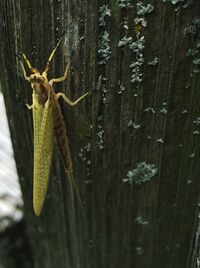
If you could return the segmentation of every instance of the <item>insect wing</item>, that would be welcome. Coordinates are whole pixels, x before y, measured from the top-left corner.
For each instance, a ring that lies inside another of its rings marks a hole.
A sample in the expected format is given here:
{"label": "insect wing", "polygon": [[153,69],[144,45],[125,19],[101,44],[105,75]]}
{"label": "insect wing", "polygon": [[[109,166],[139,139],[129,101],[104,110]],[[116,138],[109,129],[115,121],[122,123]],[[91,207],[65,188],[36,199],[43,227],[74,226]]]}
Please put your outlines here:
{"label": "insect wing", "polygon": [[35,213],[38,217],[41,214],[48,186],[48,182],[50,173],[51,164],[53,149],[54,138],[53,123],[53,109],[48,98],[44,106],[39,103],[33,94],[33,113],[34,135],[34,170],[33,193],[33,205]]}

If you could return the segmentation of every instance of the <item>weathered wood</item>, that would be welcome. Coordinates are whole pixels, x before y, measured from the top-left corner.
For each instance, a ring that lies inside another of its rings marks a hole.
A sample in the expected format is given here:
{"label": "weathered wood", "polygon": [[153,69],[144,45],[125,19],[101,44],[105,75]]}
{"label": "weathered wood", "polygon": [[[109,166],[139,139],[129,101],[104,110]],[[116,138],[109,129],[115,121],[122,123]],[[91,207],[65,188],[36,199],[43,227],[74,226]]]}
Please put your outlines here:
{"label": "weathered wood", "polygon": [[[195,231],[198,202],[200,185],[200,147],[199,134],[200,118],[199,62],[200,20],[200,6],[198,0],[144,1],[81,1],[28,1],[0,0],[1,27],[1,40],[0,77],[6,104],[18,171],[25,205],[24,212],[33,253],[34,267],[149,267],[162,267],[166,268],[190,267],[195,261],[193,251],[198,245],[193,242]],[[74,165],[75,175],[86,213],[86,220],[82,218],[80,206],[76,203],[76,216],[72,212],[71,199],[65,174],[58,154],[56,153],[52,168],[52,175],[43,213],[39,219],[34,216],[32,206],[32,123],[31,114],[23,104],[31,102],[31,89],[22,77],[18,59],[20,52],[24,51],[33,63],[42,69],[45,65],[47,58],[57,41],[65,31],[64,40],[54,59],[51,76],[62,74],[67,61],[71,58],[73,69],[69,80],[56,86],[56,90],[61,90],[74,99],[89,90],[93,93],[77,107],[70,108],[62,104],[68,129]],[[139,76],[142,81],[137,82]]]}
{"label": "weathered wood", "polygon": [[[0,267],[2,268],[7,267],[5,268],[23,267],[32,268],[33,264],[30,246],[25,231],[25,225],[24,221],[14,222],[9,218],[6,218],[5,221],[9,222],[9,226],[2,232],[2,230],[1,229],[0,236]],[[2,222],[0,222],[1,224],[2,226]]]}

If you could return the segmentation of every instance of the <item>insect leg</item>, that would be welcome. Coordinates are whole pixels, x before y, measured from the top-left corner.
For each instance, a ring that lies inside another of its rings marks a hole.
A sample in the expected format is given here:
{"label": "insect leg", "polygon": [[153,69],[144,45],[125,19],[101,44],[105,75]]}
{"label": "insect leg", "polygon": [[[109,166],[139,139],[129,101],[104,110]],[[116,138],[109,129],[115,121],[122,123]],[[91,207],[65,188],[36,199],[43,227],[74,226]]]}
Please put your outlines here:
{"label": "insect leg", "polygon": [[67,102],[70,106],[74,106],[79,103],[82,99],[88,95],[88,92],[86,93],[80,97],[75,101],[73,102],[63,93],[57,93],[56,95],[57,101],[61,96],[63,98],[65,102]]}
{"label": "insect leg", "polygon": [[29,110],[33,109],[33,103],[32,105],[26,104],[26,106]]}
{"label": "insect leg", "polygon": [[30,77],[27,76],[26,71],[22,62],[21,60],[20,63],[23,73],[25,80],[30,81]]}
{"label": "insect leg", "polygon": [[61,82],[67,79],[69,73],[70,67],[70,61],[67,65],[63,76],[58,78],[54,78],[49,81],[49,84],[52,86],[53,83]]}
{"label": "insect leg", "polygon": [[38,70],[35,68],[33,68],[30,62],[24,53],[22,55],[24,59],[24,60],[26,63],[29,69],[32,73],[36,73]]}
{"label": "insect leg", "polygon": [[62,39],[60,39],[57,44],[56,46],[50,55],[45,68],[44,73],[47,73],[49,69],[50,65],[50,64],[55,53]]}

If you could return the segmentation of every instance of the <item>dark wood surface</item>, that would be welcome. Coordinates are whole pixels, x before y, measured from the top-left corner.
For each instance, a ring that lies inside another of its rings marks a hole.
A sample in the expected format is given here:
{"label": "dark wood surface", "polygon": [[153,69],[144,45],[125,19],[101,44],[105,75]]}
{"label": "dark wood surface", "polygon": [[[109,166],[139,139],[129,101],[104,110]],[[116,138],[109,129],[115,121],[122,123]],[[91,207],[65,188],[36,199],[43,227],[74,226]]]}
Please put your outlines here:
{"label": "dark wood surface", "polygon": [[[34,267],[85,268],[109,267],[163,268],[197,267],[199,226],[197,222],[200,181],[200,143],[199,139],[200,123],[200,80],[199,76],[200,48],[200,6],[198,0],[172,1],[147,1],[142,5],[137,1],[131,1],[127,7],[122,7],[127,1],[38,1],[0,0],[0,34],[1,40],[0,77],[5,100],[17,166],[24,202],[24,213],[33,255]],[[32,63],[42,70],[50,53],[63,33],[65,33],[63,40],[53,62],[50,77],[62,75],[68,60],[72,59],[72,68],[70,78],[66,82],[56,85],[55,90],[65,92],[73,101],[88,90],[92,92],[78,107],[70,108],[65,103],[61,103],[67,126],[74,166],[74,171],[86,216],[82,217],[80,206],[77,201],[73,215],[69,185],[56,148],[47,197],[42,215],[38,218],[33,214],[32,201],[33,137],[31,112],[26,109],[24,103],[31,103],[31,89],[29,84],[23,79],[19,64],[19,56],[22,51],[29,57]],[[142,21],[142,27],[136,25],[135,19]],[[134,83],[133,79],[138,79],[139,74],[142,81]],[[147,6],[147,2],[152,4],[154,8]]]}

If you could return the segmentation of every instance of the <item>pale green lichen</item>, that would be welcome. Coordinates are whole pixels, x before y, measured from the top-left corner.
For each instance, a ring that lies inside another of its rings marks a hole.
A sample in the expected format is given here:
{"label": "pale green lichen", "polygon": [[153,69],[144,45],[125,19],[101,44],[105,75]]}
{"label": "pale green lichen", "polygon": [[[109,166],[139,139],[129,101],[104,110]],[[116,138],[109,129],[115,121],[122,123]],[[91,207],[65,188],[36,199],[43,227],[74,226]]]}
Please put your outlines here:
{"label": "pale green lichen", "polygon": [[153,114],[157,113],[156,112],[153,107],[148,107],[143,111],[146,112],[151,112]]}
{"label": "pale green lichen", "polygon": [[200,126],[200,117],[197,118],[197,119],[192,122],[198,126]]}
{"label": "pale green lichen", "polygon": [[89,161],[87,158],[88,151],[89,153],[91,148],[90,142],[89,144],[88,142],[85,146],[80,149],[79,156],[83,162]]}
{"label": "pale green lichen", "polygon": [[[102,82],[101,89],[102,102],[105,103],[106,101],[106,96],[107,90],[105,82]],[[106,81],[108,79],[104,78],[102,80]]]}
{"label": "pale green lichen", "polygon": [[99,26],[106,26],[106,18],[111,16],[111,11],[108,7],[108,5],[104,5],[100,7],[99,10],[100,15],[99,18]]}
{"label": "pale green lichen", "polygon": [[97,134],[97,142],[100,150],[101,150],[105,147],[103,146],[104,142],[104,130],[102,126],[102,122],[104,118],[103,115],[99,115],[101,116],[98,116],[97,120],[98,122],[97,129],[98,127]]}
{"label": "pale green lichen", "polygon": [[167,110],[164,106],[160,111],[161,113],[166,115],[168,111]]}
{"label": "pale green lichen", "polygon": [[[102,104],[105,104],[106,100],[106,96],[107,90],[106,84],[107,78],[106,79],[104,68],[110,58],[111,51],[110,50],[110,41],[109,32],[107,31],[108,21],[108,20],[111,15],[111,11],[108,7],[108,5],[102,5],[99,9],[99,20],[100,32],[98,46],[98,63],[101,67],[100,68],[101,76],[100,74],[101,80],[101,82],[99,87],[101,94],[102,100]],[[102,113],[101,115],[101,112],[97,119],[98,122],[97,127],[97,143],[99,147],[100,150],[103,150],[104,138],[103,120],[104,120]]]}
{"label": "pale green lichen", "polygon": [[169,2],[174,5],[180,2],[184,2],[186,0],[161,0],[165,3],[165,2]]}
{"label": "pale green lichen", "polygon": [[144,61],[143,51],[145,47],[145,39],[143,35],[142,37],[141,31],[142,33],[142,28],[147,26],[147,22],[143,16],[147,14],[152,12],[155,8],[150,4],[146,4],[146,5],[142,2],[140,1],[136,3],[136,11],[137,15],[135,19],[134,20],[134,30],[136,38],[136,40],[133,40],[133,38],[129,36],[124,36],[118,43],[118,47],[123,47],[127,45],[128,45],[133,54],[134,59],[132,63],[130,65],[131,73],[132,71],[130,82],[139,84],[142,80],[142,68]]}
{"label": "pale green lichen", "polygon": [[131,128],[137,129],[141,128],[141,125],[133,122],[131,119],[128,123],[128,127],[133,127]]}
{"label": "pale green lichen", "polygon": [[123,8],[126,7],[126,8],[131,6],[130,0],[117,0],[117,2],[119,6],[119,7]]}
{"label": "pale green lichen", "polygon": [[160,138],[156,139],[157,142],[163,144],[164,142],[162,138]]}
{"label": "pale green lichen", "polygon": [[141,68],[144,62],[143,51],[145,46],[144,45],[145,41],[144,36],[143,36],[139,38],[134,42],[132,42],[129,46],[134,55],[135,59],[130,65],[131,70],[132,74],[131,75],[131,80],[129,80],[133,83],[140,83],[142,80],[142,75]]}
{"label": "pale green lichen", "polygon": [[127,182],[131,184],[134,183],[138,185],[140,185],[144,182],[150,181],[157,173],[157,167],[156,169],[155,165],[146,163],[147,162],[141,162],[139,163],[138,163],[135,169],[128,171],[127,176],[124,180],[123,178],[123,182]]}
{"label": "pale green lichen", "polygon": [[195,135],[199,135],[200,133],[198,130],[196,130],[192,133]]}
{"label": "pale green lichen", "polygon": [[189,49],[187,55],[192,57],[192,62],[194,67],[193,69],[193,73],[199,73],[200,69],[199,66],[200,68],[199,64],[200,66],[200,52],[199,48],[194,48],[196,49]]}
{"label": "pale green lichen", "polygon": [[151,4],[147,4],[146,7],[143,2],[137,2],[136,7],[136,9],[137,15],[142,16],[146,14],[151,13],[154,9],[154,8]]}
{"label": "pale green lichen", "polygon": [[142,247],[136,247],[135,249],[136,251],[137,256],[138,255],[142,255],[144,253],[144,249],[143,251]]}
{"label": "pale green lichen", "polygon": [[138,216],[134,221],[138,224],[143,225],[147,225],[149,222],[145,220],[140,216]]}
{"label": "pale green lichen", "polygon": [[119,95],[120,95],[125,91],[125,87],[119,80],[118,82],[118,86],[117,90]]}
{"label": "pale green lichen", "polygon": [[142,80],[143,73],[142,72],[142,67],[144,62],[144,58],[143,51],[145,47],[145,40],[144,36],[141,35],[141,31],[142,27],[146,27],[147,26],[147,22],[143,16],[148,13],[152,12],[154,8],[151,4],[144,5],[144,3],[140,1],[141,2],[137,2],[136,6],[136,10],[137,16],[134,20],[136,37],[136,40],[131,42],[129,45],[130,50],[133,52],[134,58],[133,62],[130,64],[131,72],[132,72],[130,82],[139,84]]}
{"label": "pale green lichen", "polygon": [[143,51],[145,46],[144,47],[145,40],[143,35],[142,37],[141,37],[137,40],[135,42],[131,42],[129,45],[129,46],[132,51],[132,52],[137,54],[142,52]]}
{"label": "pale green lichen", "polygon": [[186,109],[182,111],[182,114],[188,114],[189,113],[187,109]]}
{"label": "pale green lichen", "polygon": [[192,61],[194,65],[200,65],[200,58],[196,58],[198,59],[195,59]]}
{"label": "pale green lichen", "polygon": [[141,25],[142,27],[146,27],[147,26],[147,22],[144,17],[136,17],[134,20],[135,25]]}
{"label": "pale green lichen", "polygon": [[154,59],[148,62],[148,65],[154,66],[158,64],[158,57],[155,57]]}
{"label": "pale green lichen", "polygon": [[194,36],[198,35],[199,31],[200,23],[200,18],[194,18],[194,19],[191,24],[191,25],[186,28],[185,33],[192,35],[190,36]]}
{"label": "pale green lichen", "polygon": [[98,63],[99,65],[103,65],[107,63],[110,57],[111,52],[110,49],[109,43],[110,43],[109,33],[105,30],[100,36],[99,44],[99,48],[98,51],[99,57],[100,59]]}
{"label": "pale green lichen", "polygon": [[[111,15],[111,11],[108,7],[108,5],[104,5],[99,8],[100,17],[99,18],[99,25],[101,28],[102,29],[100,35],[98,45],[98,54],[99,58],[98,63],[100,65],[106,65],[108,61],[110,58],[111,51],[110,50],[110,39],[108,31],[106,30],[107,22],[106,18],[110,17]],[[107,102],[106,101],[106,97],[105,96],[107,91],[106,86],[106,78],[105,76],[102,80],[101,87],[100,87],[102,98],[103,103]]]}
{"label": "pale green lichen", "polygon": [[103,145],[104,143],[104,138],[103,140],[104,132],[104,131],[101,125],[96,126],[98,127],[97,138],[98,136],[98,142],[99,148],[101,151],[104,147]]}
{"label": "pale green lichen", "polygon": [[166,115],[168,112],[166,107],[167,105],[166,101],[165,103],[164,101],[163,106],[160,111],[162,114]]}
{"label": "pale green lichen", "polygon": [[82,162],[84,162],[86,166],[86,176],[88,177],[90,176],[91,164],[90,155],[91,145],[92,144],[88,143],[80,149],[79,156]]}
{"label": "pale green lichen", "polygon": [[192,48],[190,48],[187,53],[188,57],[189,56],[195,57],[198,53],[198,49],[194,48],[190,49]]}
{"label": "pale green lichen", "polygon": [[100,59],[98,63],[101,65],[106,64],[109,58],[111,53],[109,44],[110,42],[109,34],[107,30],[105,29],[106,25],[106,18],[111,16],[111,11],[108,7],[107,5],[104,5],[99,8],[100,17],[99,18],[99,27],[100,25],[102,29],[103,27],[103,31],[100,35],[98,50],[98,54]]}
{"label": "pale green lichen", "polygon": [[190,25],[185,29],[185,34],[189,35],[191,38],[193,43],[193,47],[188,50],[187,55],[191,57],[192,58],[193,68],[192,72],[195,73],[199,73],[200,71],[200,49],[199,45],[200,39],[200,18],[194,18]]}
{"label": "pale green lichen", "polygon": [[126,45],[130,45],[132,42],[132,37],[127,37],[125,36],[119,41],[118,46],[118,47],[122,47]]}

